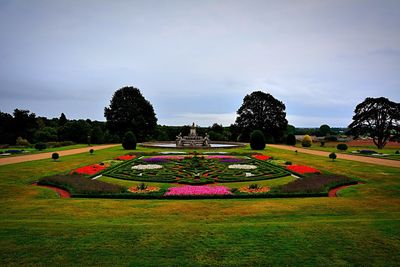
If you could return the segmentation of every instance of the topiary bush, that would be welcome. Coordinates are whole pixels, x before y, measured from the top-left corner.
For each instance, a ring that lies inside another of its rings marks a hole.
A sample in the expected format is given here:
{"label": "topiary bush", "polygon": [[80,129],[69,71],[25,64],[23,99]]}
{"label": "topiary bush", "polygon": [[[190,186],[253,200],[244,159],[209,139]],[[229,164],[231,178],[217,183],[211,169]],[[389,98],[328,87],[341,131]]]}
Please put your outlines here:
{"label": "topiary bush", "polygon": [[38,142],[40,143],[36,143],[35,145],[35,149],[39,150],[39,151],[43,150],[47,148],[47,145],[44,143]]}
{"label": "topiary bush", "polygon": [[16,140],[16,146],[18,146],[27,147],[31,145],[28,140],[21,137],[18,137]]}
{"label": "topiary bush", "polygon": [[252,150],[263,150],[265,147],[265,138],[263,132],[259,130],[256,130],[252,132],[250,138],[250,145]]}
{"label": "topiary bush", "polygon": [[293,146],[296,145],[296,139],[294,135],[293,134],[289,134],[286,139],[286,144],[289,145]]}
{"label": "topiary bush", "polygon": [[333,162],[337,157],[337,155],[333,152],[329,154],[329,158],[332,159]]}
{"label": "topiary bush", "polygon": [[131,150],[136,149],[137,140],[135,135],[130,131],[129,131],[127,132],[126,132],[123,138],[122,145],[124,149],[128,149]]}
{"label": "topiary bush", "polygon": [[90,149],[89,151],[91,155],[94,153],[94,149]]}
{"label": "topiary bush", "polygon": [[337,149],[342,151],[346,151],[348,148],[348,146],[346,144],[342,143],[341,143],[337,145]]}
{"label": "topiary bush", "polygon": [[308,135],[305,135],[303,138],[302,143],[302,147],[311,147],[312,142],[312,138]]}
{"label": "topiary bush", "polygon": [[57,153],[52,153],[52,159],[55,161],[59,158],[59,154]]}

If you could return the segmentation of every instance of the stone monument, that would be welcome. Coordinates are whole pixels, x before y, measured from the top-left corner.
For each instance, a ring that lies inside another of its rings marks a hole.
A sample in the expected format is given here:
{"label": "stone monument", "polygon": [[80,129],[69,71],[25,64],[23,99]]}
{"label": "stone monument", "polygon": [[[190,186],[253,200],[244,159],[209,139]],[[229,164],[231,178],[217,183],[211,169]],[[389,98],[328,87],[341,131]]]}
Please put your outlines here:
{"label": "stone monument", "polygon": [[197,127],[193,121],[192,127],[191,125],[190,131],[188,136],[184,136],[182,137],[181,133],[177,136],[176,137],[176,146],[179,147],[210,147],[210,141],[209,136],[206,132],[206,136],[203,138],[202,136],[198,136],[196,132],[196,127]]}

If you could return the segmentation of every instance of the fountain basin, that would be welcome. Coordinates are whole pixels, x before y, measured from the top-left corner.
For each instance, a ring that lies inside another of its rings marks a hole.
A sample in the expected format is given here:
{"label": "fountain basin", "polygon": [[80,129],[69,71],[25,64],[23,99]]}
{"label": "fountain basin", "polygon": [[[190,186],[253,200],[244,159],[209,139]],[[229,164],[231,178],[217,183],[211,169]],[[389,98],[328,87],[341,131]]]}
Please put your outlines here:
{"label": "fountain basin", "polygon": [[175,148],[180,149],[214,149],[223,148],[225,149],[238,148],[246,146],[246,143],[231,142],[219,141],[211,142],[209,147],[195,146],[177,146],[175,142],[167,141],[156,141],[152,142],[148,142],[140,143],[139,145],[143,147],[154,148],[166,148],[171,149]]}

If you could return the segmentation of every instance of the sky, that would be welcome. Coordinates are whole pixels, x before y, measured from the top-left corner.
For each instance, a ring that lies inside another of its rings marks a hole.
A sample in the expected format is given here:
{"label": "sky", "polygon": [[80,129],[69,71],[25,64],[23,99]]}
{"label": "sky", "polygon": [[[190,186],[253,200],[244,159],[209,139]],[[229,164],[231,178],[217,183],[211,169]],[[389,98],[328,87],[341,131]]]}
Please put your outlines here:
{"label": "sky", "polygon": [[291,0],[202,1],[146,0],[141,1],[27,0],[0,0],[0,111],[11,113],[16,108],[30,110],[39,116],[58,117],[63,111],[69,119],[88,119],[104,121],[104,107],[108,106],[114,92],[125,85],[139,88],[144,96],[154,107],[160,125],[188,125],[194,122],[202,127],[217,123],[227,126],[235,122],[236,114],[246,95],[259,90],[269,93],[285,104],[288,122],[297,127],[317,127],[323,124],[339,127],[346,126],[351,122],[355,106],[367,97],[385,97],[400,103],[400,0]]}

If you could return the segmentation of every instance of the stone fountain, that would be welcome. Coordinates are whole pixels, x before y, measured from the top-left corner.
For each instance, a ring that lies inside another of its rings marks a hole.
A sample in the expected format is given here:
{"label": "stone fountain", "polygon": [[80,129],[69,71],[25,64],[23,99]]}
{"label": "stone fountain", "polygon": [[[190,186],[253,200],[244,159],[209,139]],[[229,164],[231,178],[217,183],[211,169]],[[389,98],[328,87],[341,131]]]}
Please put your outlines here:
{"label": "stone fountain", "polygon": [[192,126],[191,126],[189,135],[187,136],[183,136],[182,138],[181,132],[176,138],[176,146],[179,147],[210,147],[210,142],[209,135],[206,133],[205,137],[199,136],[197,135],[196,130],[196,126],[194,122],[193,122]]}

